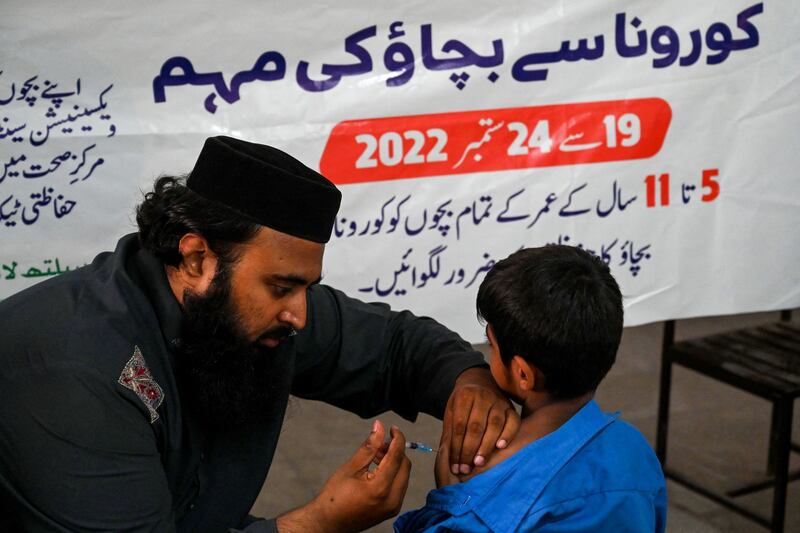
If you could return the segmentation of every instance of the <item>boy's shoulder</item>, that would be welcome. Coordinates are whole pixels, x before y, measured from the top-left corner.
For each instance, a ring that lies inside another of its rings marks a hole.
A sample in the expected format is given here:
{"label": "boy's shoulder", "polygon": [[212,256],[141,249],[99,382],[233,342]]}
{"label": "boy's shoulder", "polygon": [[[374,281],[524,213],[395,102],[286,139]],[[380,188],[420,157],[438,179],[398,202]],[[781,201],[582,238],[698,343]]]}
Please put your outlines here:
{"label": "boy's shoulder", "polygon": [[617,417],[580,448],[554,477],[544,497],[563,498],[565,493],[577,498],[587,495],[611,491],[657,492],[664,489],[664,476],[659,462],[651,446],[639,430],[629,423]]}
{"label": "boy's shoulder", "polygon": [[666,490],[663,472],[653,450],[639,430],[627,422],[616,418],[582,446],[556,474],[522,520],[523,529],[537,529],[543,524],[568,522],[572,531],[643,531],[664,532],[666,518]]}

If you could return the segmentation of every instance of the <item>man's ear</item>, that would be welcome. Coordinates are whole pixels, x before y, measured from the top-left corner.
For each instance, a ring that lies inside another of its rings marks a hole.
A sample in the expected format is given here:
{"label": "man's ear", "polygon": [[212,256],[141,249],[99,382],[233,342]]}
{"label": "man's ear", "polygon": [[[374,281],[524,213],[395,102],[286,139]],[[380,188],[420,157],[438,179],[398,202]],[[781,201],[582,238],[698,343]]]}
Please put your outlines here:
{"label": "man's ear", "polygon": [[515,355],[512,359],[511,364],[511,375],[518,388],[524,392],[531,392],[541,388],[539,381],[541,373],[537,371],[536,367],[519,355]]}
{"label": "man's ear", "polygon": [[193,233],[187,233],[179,241],[178,249],[181,256],[181,261],[174,272],[183,287],[197,293],[204,293],[208,288],[216,273],[218,262],[218,257],[210,248],[207,241],[203,236]]}

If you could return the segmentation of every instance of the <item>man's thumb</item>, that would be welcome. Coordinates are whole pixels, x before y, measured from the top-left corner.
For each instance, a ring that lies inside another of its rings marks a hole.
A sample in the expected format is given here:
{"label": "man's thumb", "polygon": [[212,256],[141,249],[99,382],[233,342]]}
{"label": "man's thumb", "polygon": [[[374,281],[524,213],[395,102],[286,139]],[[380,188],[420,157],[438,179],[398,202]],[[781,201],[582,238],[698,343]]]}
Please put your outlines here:
{"label": "man's thumb", "polygon": [[385,429],[383,425],[379,420],[375,420],[371,432],[366,439],[352,457],[350,463],[355,471],[369,468],[374,458],[381,450],[383,445],[385,434]]}

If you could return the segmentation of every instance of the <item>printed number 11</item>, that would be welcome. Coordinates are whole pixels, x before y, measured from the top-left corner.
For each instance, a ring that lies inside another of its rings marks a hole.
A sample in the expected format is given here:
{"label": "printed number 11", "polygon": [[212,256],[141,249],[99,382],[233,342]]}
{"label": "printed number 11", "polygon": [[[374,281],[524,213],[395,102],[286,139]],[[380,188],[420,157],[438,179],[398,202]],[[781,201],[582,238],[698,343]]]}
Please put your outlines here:
{"label": "printed number 11", "polygon": [[[656,185],[656,175],[648,175],[645,180],[646,186],[646,203],[648,208],[656,207],[656,198],[657,194]],[[658,182],[660,186],[660,205],[665,206],[669,205],[669,180],[670,178],[668,173],[663,173],[658,178]]]}

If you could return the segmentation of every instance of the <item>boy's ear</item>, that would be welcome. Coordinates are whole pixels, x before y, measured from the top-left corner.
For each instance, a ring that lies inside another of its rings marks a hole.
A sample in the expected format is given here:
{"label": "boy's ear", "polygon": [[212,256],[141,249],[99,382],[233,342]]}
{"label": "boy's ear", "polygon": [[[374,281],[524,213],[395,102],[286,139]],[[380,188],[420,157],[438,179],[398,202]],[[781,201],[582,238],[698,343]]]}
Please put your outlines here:
{"label": "boy's ear", "polygon": [[526,392],[530,392],[539,387],[538,378],[539,373],[536,372],[536,368],[521,356],[516,355],[512,357],[511,366],[511,374],[513,380],[521,391]]}

